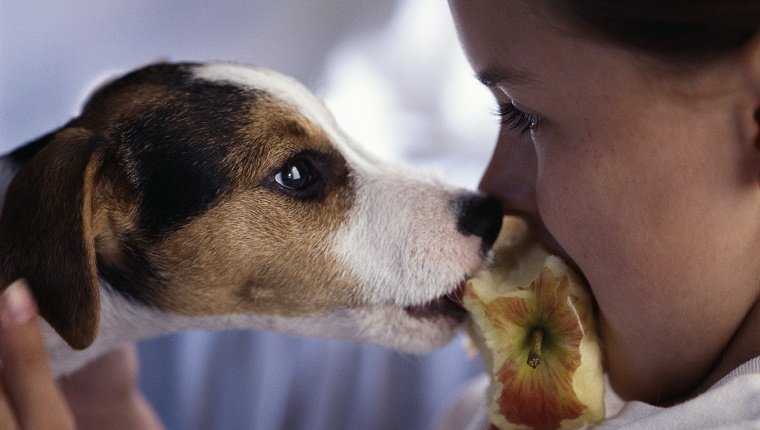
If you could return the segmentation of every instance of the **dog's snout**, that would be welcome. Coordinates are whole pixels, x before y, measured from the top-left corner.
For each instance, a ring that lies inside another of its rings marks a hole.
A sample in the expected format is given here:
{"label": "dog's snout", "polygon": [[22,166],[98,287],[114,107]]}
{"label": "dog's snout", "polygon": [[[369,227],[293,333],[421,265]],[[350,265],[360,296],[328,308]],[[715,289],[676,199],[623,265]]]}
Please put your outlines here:
{"label": "dog's snout", "polygon": [[482,245],[484,250],[490,249],[497,237],[501,228],[502,223],[503,211],[501,206],[497,200],[478,194],[473,194],[460,199],[459,206],[460,210],[457,227],[460,232],[466,235],[474,235],[482,238]]}

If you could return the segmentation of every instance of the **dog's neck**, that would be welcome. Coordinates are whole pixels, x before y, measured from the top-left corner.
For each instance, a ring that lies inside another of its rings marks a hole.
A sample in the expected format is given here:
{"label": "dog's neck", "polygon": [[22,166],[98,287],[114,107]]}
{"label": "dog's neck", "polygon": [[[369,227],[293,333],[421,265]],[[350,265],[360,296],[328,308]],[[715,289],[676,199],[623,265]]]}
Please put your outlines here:
{"label": "dog's neck", "polygon": [[134,302],[110,288],[106,282],[101,279],[100,286],[100,316],[98,333],[92,345],[83,350],[73,350],[44,320],[42,324],[54,373],[58,376],[72,372],[105,353],[125,344],[166,333],[188,330],[233,328],[254,325],[263,325],[265,321],[252,321],[252,317],[241,322],[240,318],[220,317],[188,317],[169,315]]}
{"label": "dog's neck", "polygon": [[[323,327],[330,326],[330,338],[350,338],[357,328],[356,320],[367,320],[356,316],[362,311],[348,309],[319,316],[300,318],[288,318],[250,314],[210,316],[184,316],[167,314],[137,303],[110,288],[107,283],[101,280],[100,291],[101,295],[100,322],[97,336],[93,344],[86,349],[78,351],[73,349],[43,320],[42,324],[54,373],[60,376],[74,371],[107,352],[125,344],[167,333],[197,330],[257,329],[317,337],[325,336]],[[377,325],[378,321],[368,321],[368,329]]]}

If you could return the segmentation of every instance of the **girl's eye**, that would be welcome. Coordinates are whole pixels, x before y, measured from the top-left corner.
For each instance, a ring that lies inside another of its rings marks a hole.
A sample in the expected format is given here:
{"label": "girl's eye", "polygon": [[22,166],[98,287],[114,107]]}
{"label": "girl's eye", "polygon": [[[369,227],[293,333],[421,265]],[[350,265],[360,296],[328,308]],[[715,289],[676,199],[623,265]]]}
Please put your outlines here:
{"label": "girl's eye", "polygon": [[510,130],[520,131],[520,134],[534,133],[539,123],[539,117],[536,115],[526,113],[520,110],[511,103],[501,103],[497,113],[500,119],[501,125],[506,127]]}

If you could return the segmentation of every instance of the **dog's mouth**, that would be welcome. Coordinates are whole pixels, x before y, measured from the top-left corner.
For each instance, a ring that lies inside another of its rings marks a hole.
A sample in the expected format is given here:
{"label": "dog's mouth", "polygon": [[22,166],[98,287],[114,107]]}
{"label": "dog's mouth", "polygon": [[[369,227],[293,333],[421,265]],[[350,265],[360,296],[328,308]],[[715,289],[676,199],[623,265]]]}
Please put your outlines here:
{"label": "dog's mouth", "polygon": [[458,322],[462,322],[467,318],[468,314],[462,304],[462,298],[464,291],[464,282],[455,289],[448,293],[423,304],[408,306],[404,308],[409,315],[416,318],[425,319],[435,319],[441,317],[446,317],[454,319]]}

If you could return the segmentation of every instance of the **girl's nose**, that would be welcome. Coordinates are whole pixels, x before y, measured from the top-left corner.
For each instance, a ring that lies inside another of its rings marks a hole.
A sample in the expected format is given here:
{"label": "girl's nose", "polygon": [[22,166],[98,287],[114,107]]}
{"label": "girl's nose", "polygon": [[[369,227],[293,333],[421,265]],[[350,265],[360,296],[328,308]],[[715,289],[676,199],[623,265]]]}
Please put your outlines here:
{"label": "girl's nose", "polygon": [[498,200],[506,213],[518,213],[528,215],[537,216],[536,188],[537,172],[537,161],[534,147],[530,141],[511,135],[514,133],[502,131],[488,166],[481,180],[479,188],[488,195]]}

